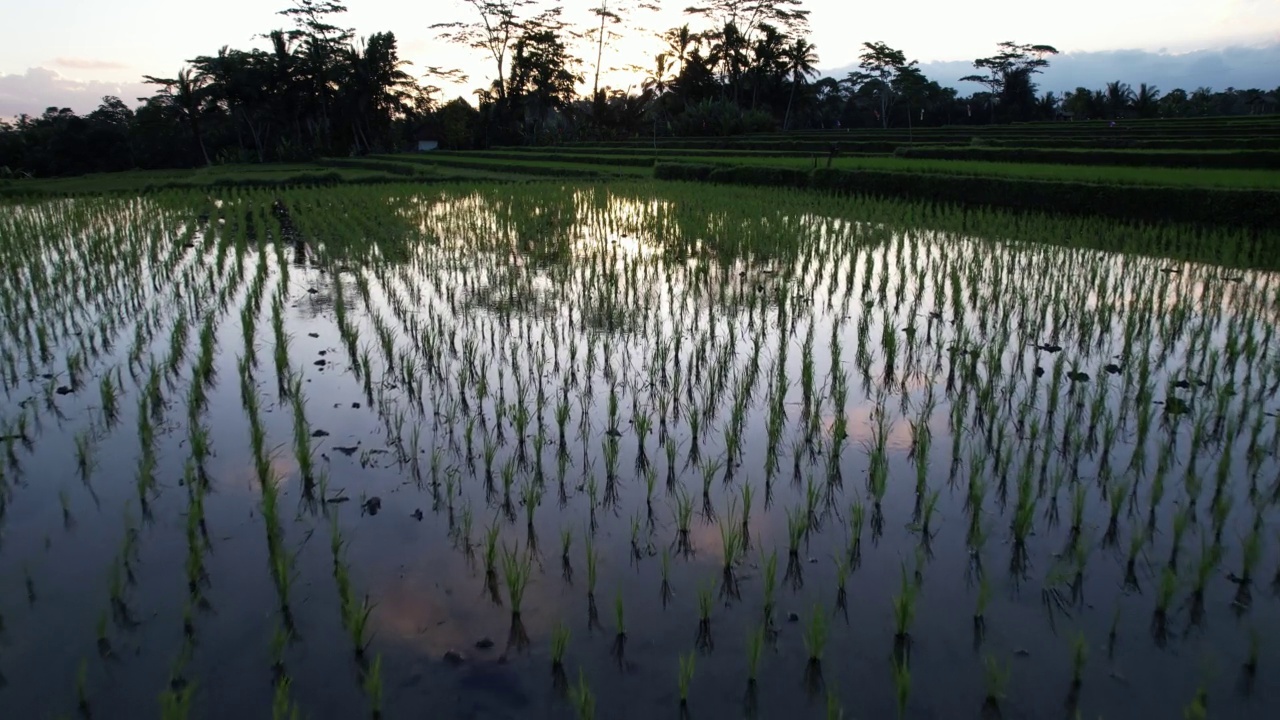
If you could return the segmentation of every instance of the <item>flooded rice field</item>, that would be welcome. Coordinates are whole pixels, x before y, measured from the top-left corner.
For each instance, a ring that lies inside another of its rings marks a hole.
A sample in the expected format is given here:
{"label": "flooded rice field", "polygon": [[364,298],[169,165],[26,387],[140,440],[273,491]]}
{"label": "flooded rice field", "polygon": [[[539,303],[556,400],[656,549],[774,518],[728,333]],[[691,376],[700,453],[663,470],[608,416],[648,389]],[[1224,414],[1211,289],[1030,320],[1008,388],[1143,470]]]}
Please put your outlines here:
{"label": "flooded rice field", "polygon": [[757,717],[1268,717],[1280,701],[1277,525],[1280,276],[1263,268],[1202,262],[1248,239],[1196,230],[1115,228],[1101,221],[1025,218],[799,194],[638,184],[607,187],[374,188],[162,194],[7,205],[0,219],[0,333],[0,717],[546,718]]}

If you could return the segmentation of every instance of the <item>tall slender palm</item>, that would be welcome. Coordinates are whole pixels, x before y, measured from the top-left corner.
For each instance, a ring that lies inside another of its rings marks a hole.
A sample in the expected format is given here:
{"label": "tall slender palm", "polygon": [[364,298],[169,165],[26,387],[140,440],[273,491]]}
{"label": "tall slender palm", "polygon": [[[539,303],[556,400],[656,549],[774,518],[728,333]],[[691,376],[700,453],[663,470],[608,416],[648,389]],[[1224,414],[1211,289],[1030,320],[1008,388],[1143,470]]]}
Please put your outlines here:
{"label": "tall slender palm", "polygon": [[791,90],[789,95],[786,113],[784,117],[783,130],[790,130],[790,121],[792,109],[797,89],[800,85],[807,84],[809,77],[817,74],[816,64],[818,60],[815,46],[802,37],[797,37],[785,48],[783,57],[786,64],[786,70],[791,79]]}
{"label": "tall slender palm", "polygon": [[664,36],[672,55],[679,64],[677,75],[682,74],[690,51],[697,43],[697,35],[692,33],[688,24],[684,24],[683,26],[669,30]]}
{"label": "tall slender palm", "polygon": [[713,65],[719,68],[724,87],[732,89],[734,99],[737,100],[739,91],[739,81],[743,67],[750,63],[747,55],[748,47],[747,39],[735,24],[728,22],[720,29],[710,35],[711,45],[709,59]]}
{"label": "tall slender palm", "polygon": [[212,164],[205,145],[201,128],[201,119],[208,106],[209,96],[206,78],[183,67],[175,78],[160,78],[152,76],[144,76],[145,82],[162,86],[161,94],[165,97],[167,103],[177,114],[181,120],[191,131],[196,145],[206,166]]}
{"label": "tall slender palm", "polygon": [[1128,84],[1118,81],[1108,82],[1106,89],[1106,100],[1109,112],[1113,118],[1120,118],[1133,103],[1135,98],[1134,92]]}
{"label": "tall slender palm", "polygon": [[669,87],[670,78],[669,55],[665,52],[657,55],[655,59],[655,67],[653,73],[647,76],[642,83],[643,96],[652,96],[652,102],[650,110],[653,117],[653,134],[655,148],[657,143],[657,134],[660,115],[664,114],[664,97]]}
{"label": "tall slender palm", "polygon": [[1057,111],[1062,102],[1052,91],[1047,92],[1037,100],[1037,109],[1040,116],[1045,119],[1055,119]]}
{"label": "tall slender palm", "polygon": [[756,109],[762,90],[766,91],[772,88],[781,88],[789,74],[786,55],[787,49],[787,37],[770,24],[761,24],[755,40],[751,45],[751,56],[746,67],[751,79],[751,108]]}
{"label": "tall slender palm", "polygon": [[1153,117],[1157,114],[1160,91],[1156,86],[1145,83],[1141,83],[1133,102],[1134,109],[1138,116],[1144,118],[1149,118]]}
{"label": "tall slender palm", "polygon": [[642,90],[653,91],[655,98],[661,97],[667,91],[670,81],[669,55],[665,52],[657,55],[653,72],[642,81]]}
{"label": "tall slender palm", "polygon": [[1200,116],[1208,116],[1212,114],[1214,92],[1211,87],[1201,86],[1195,89],[1190,95],[1189,100],[1190,106],[1193,112]]}
{"label": "tall slender palm", "polygon": [[346,60],[348,86],[347,92],[351,105],[351,120],[353,137],[358,148],[365,152],[371,151],[378,132],[387,123],[405,96],[403,89],[411,79],[402,69],[407,63],[398,58],[394,36],[390,33],[375,33],[364,42],[362,47],[348,48]]}

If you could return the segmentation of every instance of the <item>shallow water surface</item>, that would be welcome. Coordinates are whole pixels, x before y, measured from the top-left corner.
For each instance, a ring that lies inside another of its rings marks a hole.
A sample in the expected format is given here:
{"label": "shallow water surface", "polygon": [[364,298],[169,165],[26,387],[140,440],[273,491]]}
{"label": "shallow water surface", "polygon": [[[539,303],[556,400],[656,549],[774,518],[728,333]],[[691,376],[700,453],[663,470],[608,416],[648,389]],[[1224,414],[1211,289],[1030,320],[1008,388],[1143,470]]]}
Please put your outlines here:
{"label": "shallow water surface", "polygon": [[[1276,501],[1277,275],[1036,241],[1025,225],[963,235],[848,200],[737,190],[691,200],[645,186],[583,188],[529,185],[475,190],[341,189],[61,201],[13,206],[0,225],[0,252],[13,272],[0,283],[4,311],[0,448],[0,717],[264,716],[296,706],[304,717],[571,717],[588,692],[605,718],[778,716],[849,717],[1179,717],[1202,689],[1213,717],[1267,717],[1277,702]],[[682,706],[681,658],[693,668]]]}

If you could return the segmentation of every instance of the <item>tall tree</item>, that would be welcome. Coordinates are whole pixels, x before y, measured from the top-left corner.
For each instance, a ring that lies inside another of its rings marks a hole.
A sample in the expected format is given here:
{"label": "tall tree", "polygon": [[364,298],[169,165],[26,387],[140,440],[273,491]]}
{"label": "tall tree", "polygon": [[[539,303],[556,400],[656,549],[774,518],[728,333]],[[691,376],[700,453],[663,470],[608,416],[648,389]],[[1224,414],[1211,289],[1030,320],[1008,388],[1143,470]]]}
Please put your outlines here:
{"label": "tall tree", "polygon": [[348,113],[355,148],[361,152],[372,152],[376,146],[388,143],[391,122],[396,115],[406,111],[413,83],[411,77],[402,69],[407,63],[399,59],[395,35],[389,32],[372,34],[360,47],[348,48],[347,73],[344,95],[349,107]]}
{"label": "tall tree", "polygon": [[909,129],[914,126],[913,111],[919,107],[923,118],[924,108],[930,89],[928,80],[913,61],[899,69],[891,84],[893,93],[905,101],[907,124]]}
{"label": "tall tree", "polygon": [[780,89],[788,75],[787,57],[787,37],[771,24],[763,24],[751,48],[751,55],[748,61],[748,72],[751,83],[751,96],[750,109],[756,109],[759,105],[762,94],[767,98],[773,95],[775,89]]}
{"label": "tall tree", "polygon": [[1135,94],[1129,85],[1120,81],[1108,82],[1106,89],[1106,101],[1108,113],[1112,119],[1122,119],[1135,99]]}
{"label": "tall tree", "polygon": [[654,68],[651,73],[647,75],[642,82],[642,89],[652,91],[655,98],[659,98],[665,94],[669,88],[672,70],[670,63],[670,55],[664,52],[657,55],[654,62]]}
{"label": "tall tree", "polygon": [[807,84],[809,77],[817,74],[816,64],[818,60],[815,46],[804,38],[799,37],[792,40],[790,44],[785,48],[783,55],[787,73],[790,77],[791,85],[783,127],[784,131],[789,129],[796,92],[800,86]]}
{"label": "tall tree", "polygon": [[565,109],[574,97],[575,85],[583,79],[570,69],[575,60],[570,56],[557,27],[533,26],[522,33],[513,45],[511,71],[508,87],[510,102],[522,120],[527,139],[538,140],[553,112]]}
{"label": "tall tree", "polygon": [[1058,108],[1062,104],[1062,100],[1054,92],[1048,91],[1037,100],[1037,108],[1039,117],[1042,119],[1052,120],[1057,116]]}
{"label": "tall tree", "polygon": [[[705,34],[711,42],[710,57],[718,68],[722,79],[722,84],[736,102],[740,100],[742,75],[759,68],[750,65],[747,54],[756,47],[758,36],[772,33],[784,36],[799,36],[805,28],[810,11],[802,9],[802,0],[700,0],[698,4],[685,8],[685,14],[704,18],[711,25]],[[762,79],[758,72],[750,72],[755,80]],[[758,97],[753,91],[753,102]]]}
{"label": "tall tree", "polygon": [[494,83],[497,99],[504,102],[507,98],[506,61],[512,45],[519,36],[524,24],[523,14],[532,6],[536,4],[536,0],[461,0],[472,9],[473,20],[469,21],[456,21],[432,24],[430,28],[437,31],[442,39],[487,53],[495,64],[496,72]]}
{"label": "tall tree", "polygon": [[661,8],[655,3],[644,0],[598,0],[600,4],[588,10],[599,19],[599,25],[588,34],[593,35],[596,43],[596,57],[593,76],[592,97],[599,91],[599,81],[606,44],[622,36],[620,30],[634,12],[638,10],[657,11]]}
{"label": "tall tree", "polygon": [[669,30],[663,35],[672,56],[679,64],[677,75],[683,73],[686,61],[691,50],[696,48],[700,41],[699,36],[691,31],[687,23],[680,27]]}
{"label": "tall tree", "polygon": [[247,130],[252,146],[252,151],[259,162],[265,162],[269,128],[273,119],[269,102],[272,90],[271,75],[271,56],[261,51],[240,51],[223,46],[215,56],[198,56],[190,61],[193,69],[208,83],[210,100],[224,111],[233,124],[241,154],[248,154],[242,137]]}
{"label": "tall tree", "polygon": [[904,53],[900,50],[892,48],[883,42],[864,42],[858,72],[849,73],[848,81],[855,86],[869,83],[873,83],[880,107],[879,118],[883,127],[888,128],[889,110],[894,94],[894,82],[906,69],[915,67],[916,61],[907,61]]}
{"label": "tall tree", "polygon": [[315,104],[315,117],[311,119],[313,143],[319,151],[331,150],[331,112],[334,86],[343,50],[354,36],[354,30],[334,25],[337,17],[348,12],[345,6],[330,0],[293,0],[293,6],[277,13],[294,20],[295,28],[286,32],[287,37],[300,43],[301,69],[308,85],[307,99]]}
{"label": "tall tree", "polygon": [[171,109],[190,130],[195,144],[205,165],[212,165],[202,132],[202,118],[208,106],[210,96],[207,90],[207,81],[184,66],[174,78],[160,78],[152,76],[144,76],[145,83],[161,85],[159,96],[161,104]]}
{"label": "tall tree", "polygon": [[708,20],[712,28],[721,28],[732,23],[749,44],[762,24],[771,24],[790,33],[804,27],[810,12],[802,8],[802,0],[702,0],[699,4],[688,7],[683,11],[689,15],[702,17]]}
{"label": "tall tree", "polygon": [[749,64],[748,51],[750,47],[746,37],[736,24],[727,23],[718,30],[709,34],[710,45],[708,59],[718,71],[722,88],[737,102],[740,89],[740,81],[743,71]]}
{"label": "tall tree", "polygon": [[990,94],[993,121],[995,107],[994,102],[997,98],[1007,105],[1021,106],[1024,110],[1034,104],[1035,85],[1031,77],[1049,66],[1048,56],[1059,54],[1054,46],[1039,44],[1020,44],[1009,40],[998,44],[999,52],[992,56],[974,60],[973,66],[983,74],[970,74],[959,79],[964,82],[976,82],[987,87]]}
{"label": "tall tree", "polygon": [[1151,118],[1156,117],[1159,107],[1160,91],[1156,86],[1145,83],[1141,83],[1133,101],[1133,107],[1138,116],[1142,118]]}

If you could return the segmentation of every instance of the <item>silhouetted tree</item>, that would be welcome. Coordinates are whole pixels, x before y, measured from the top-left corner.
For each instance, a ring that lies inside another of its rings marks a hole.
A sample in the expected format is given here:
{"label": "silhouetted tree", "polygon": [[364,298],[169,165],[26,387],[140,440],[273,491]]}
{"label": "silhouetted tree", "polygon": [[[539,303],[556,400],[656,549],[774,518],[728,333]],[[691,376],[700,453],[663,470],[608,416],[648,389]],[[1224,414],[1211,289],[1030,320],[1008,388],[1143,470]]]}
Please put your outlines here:
{"label": "silhouetted tree", "polygon": [[212,97],[207,88],[207,79],[197,74],[193,74],[189,68],[182,68],[175,78],[159,78],[152,76],[144,76],[144,80],[150,84],[160,85],[162,89],[157,97],[161,105],[166,106],[189,128],[195,144],[205,165],[212,165],[204,140],[202,130],[202,119]]}
{"label": "silhouetted tree", "polygon": [[496,73],[493,85],[497,101],[505,101],[507,95],[506,78],[506,63],[511,47],[523,29],[524,21],[523,13],[534,4],[536,0],[461,0],[472,9],[472,20],[435,23],[429,27],[439,32],[439,36],[447,42],[463,45],[487,53],[495,64]]}
{"label": "silhouetted tree", "polygon": [[[1015,113],[1024,113],[1034,106],[1035,85],[1031,78],[1049,65],[1048,56],[1059,54],[1053,46],[1038,44],[1023,44],[1007,41],[998,44],[999,52],[993,56],[975,59],[973,66],[983,72],[962,77],[961,81],[975,82],[988,87],[993,121],[995,108],[994,100],[999,99],[1005,106],[1011,106]],[[1016,116],[1010,119],[1026,119]]]}
{"label": "silhouetted tree", "polygon": [[1118,81],[1108,82],[1106,89],[1106,102],[1108,115],[1114,119],[1119,119],[1124,117],[1136,97],[1128,84]]}
{"label": "silhouetted tree", "polygon": [[1141,83],[1137,92],[1133,99],[1133,107],[1139,118],[1152,118],[1157,116],[1159,106],[1160,92],[1154,85],[1149,85],[1146,83]]}
{"label": "silhouetted tree", "polygon": [[790,77],[791,89],[788,97],[787,108],[783,124],[783,130],[790,129],[791,116],[797,89],[808,84],[808,78],[817,74],[816,64],[818,60],[815,47],[804,38],[796,38],[784,49],[783,56],[787,73]]}
{"label": "silhouetted tree", "polygon": [[878,100],[880,109],[878,115],[881,126],[887,128],[889,124],[889,110],[895,95],[894,84],[903,70],[916,66],[916,61],[907,61],[903,52],[893,48],[882,42],[867,42],[863,44],[864,50],[860,56],[860,70],[848,74],[848,82],[856,87],[869,84]]}

